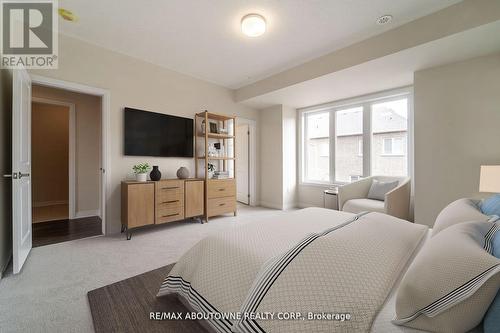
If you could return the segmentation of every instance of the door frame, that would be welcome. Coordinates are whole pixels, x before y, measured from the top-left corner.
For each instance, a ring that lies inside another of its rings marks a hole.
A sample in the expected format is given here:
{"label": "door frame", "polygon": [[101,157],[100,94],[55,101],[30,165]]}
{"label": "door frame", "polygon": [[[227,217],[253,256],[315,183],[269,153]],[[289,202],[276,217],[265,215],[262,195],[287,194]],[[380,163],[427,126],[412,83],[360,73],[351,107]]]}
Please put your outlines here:
{"label": "door frame", "polygon": [[32,80],[32,84],[61,89],[79,93],[87,94],[101,97],[101,188],[100,217],[102,221],[102,234],[106,236],[107,226],[107,204],[109,200],[110,191],[111,169],[110,159],[108,157],[110,150],[109,134],[110,118],[110,94],[109,90],[77,83],[57,79],[38,75],[30,74]]}
{"label": "door frame", "polygon": [[249,171],[249,185],[248,183],[250,197],[249,204],[251,206],[257,206],[258,204],[256,195],[257,191],[257,184],[256,186],[257,178],[257,138],[256,134],[257,128],[257,122],[254,120],[238,117],[236,119],[236,126],[241,125],[248,125],[250,134],[249,137]]}
{"label": "door frame", "polygon": [[[68,177],[69,177],[68,182],[69,183],[68,194],[69,219],[74,219],[76,216],[76,111],[75,104],[51,99],[35,97],[32,96],[32,102],[51,105],[55,105],[67,107],[69,108],[69,149],[68,172],[69,170]],[[33,107],[32,110],[33,113]]]}

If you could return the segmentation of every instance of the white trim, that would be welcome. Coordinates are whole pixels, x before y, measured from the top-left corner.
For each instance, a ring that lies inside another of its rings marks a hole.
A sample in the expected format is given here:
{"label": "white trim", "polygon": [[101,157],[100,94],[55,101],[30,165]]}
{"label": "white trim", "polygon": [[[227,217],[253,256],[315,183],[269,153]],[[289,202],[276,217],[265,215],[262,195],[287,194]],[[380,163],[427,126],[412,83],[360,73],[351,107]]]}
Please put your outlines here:
{"label": "white trim", "polygon": [[[50,99],[36,97],[32,97],[32,102],[47,104],[52,105],[57,105],[64,106],[69,108],[69,140],[68,145],[69,149],[68,172],[68,182],[69,186],[68,191],[68,201],[69,215],[69,219],[75,218],[76,202],[76,108],[74,103],[63,102],[61,101]],[[35,205],[35,207],[41,207],[39,206]]]}
{"label": "white trim", "polygon": [[257,206],[257,198],[256,194],[257,192],[256,188],[257,178],[256,172],[257,168],[257,122],[254,120],[238,117],[236,119],[236,126],[243,124],[247,124],[250,133],[249,138],[249,144],[250,146],[248,150],[249,152],[249,193],[250,197],[249,204],[251,206]]}
{"label": "white trim", "polygon": [[394,98],[411,93],[413,93],[413,88],[414,87],[410,86],[403,87],[387,90],[371,94],[368,94],[326,103],[311,106],[297,109],[300,113],[321,111],[333,108],[337,109],[341,108],[356,107],[357,105],[361,105],[367,102],[374,102],[380,100],[384,100]]}
{"label": "white trim", "polygon": [[69,205],[69,202],[66,200],[57,200],[55,201],[51,201],[37,202],[33,202],[32,206],[35,207],[44,207],[56,205],[60,205],[67,204]]}
{"label": "white trim", "polygon": [[67,81],[36,75],[31,75],[32,82],[40,85],[93,95],[100,96],[102,101],[101,114],[102,118],[101,125],[102,128],[101,133],[102,138],[101,149],[101,167],[103,172],[101,174],[101,200],[99,214],[102,221],[102,232],[104,236],[106,234],[107,226],[106,209],[109,195],[111,192],[110,176],[111,172],[111,159],[108,158],[110,144],[109,140],[110,112],[110,93],[108,90]]}
{"label": "white trim", "polygon": [[282,210],[289,210],[297,207],[297,203],[295,202],[291,202],[293,203],[288,203],[283,205]]}
{"label": "white trim", "polygon": [[283,206],[277,203],[271,202],[261,201],[260,204],[260,206],[268,208],[277,209],[279,210],[283,210]]}
{"label": "white trim", "polygon": [[100,210],[88,210],[86,211],[80,211],[76,212],[75,217],[76,218],[84,218],[89,217],[100,216]]}
{"label": "white trim", "polygon": [[[299,153],[298,167],[299,171],[299,185],[311,185],[328,186],[340,182],[335,179],[335,153],[336,149],[335,130],[335,120],[337,111],[349,108],[361,107],[363,110],[363,177],[371,176],[371,141],[372,137],[371,128],[372,127],[371,120],[372,116],[371,105],[377,102],[387,102],[405,97],[408,99],[408,126],[407,130],[408,134],[408,174],[411,178],[413,183],[413,155],[414,151],[413,142],[413,86],[407,86],[390,90],[322,104],[303,108],[297,109],[298,117],[300,123],[298,127],[299,133],[298,137]],[[328,182],[309,180],[305,178],[306,166],[306,148],[304,144],[304,137],[306,130],[305,126],[307,119],[306,115],[329,112],[330,116],[330,164],[329,168],[330,174],[330,181]]]}

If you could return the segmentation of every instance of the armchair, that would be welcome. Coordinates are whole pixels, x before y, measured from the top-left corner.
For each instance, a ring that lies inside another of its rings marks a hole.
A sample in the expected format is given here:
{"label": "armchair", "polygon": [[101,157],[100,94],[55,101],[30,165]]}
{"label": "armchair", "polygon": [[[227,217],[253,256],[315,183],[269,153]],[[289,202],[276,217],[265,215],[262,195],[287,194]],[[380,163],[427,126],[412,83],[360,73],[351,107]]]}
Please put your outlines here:
{"label": "armchair", "polygon": [[[355,182],[339,187],[338,198],[339,210],[355,213],[366,211],[373,211],[383,213],[407,220],[409,219],[410,203],[410,197],[411,185],[410,178],[405,177],[371,176]],[[399,183],[397,187],[386,193],[384,201],[376,200],[367,198],[373,179],[383,182],[393,181],[397,180]]]}

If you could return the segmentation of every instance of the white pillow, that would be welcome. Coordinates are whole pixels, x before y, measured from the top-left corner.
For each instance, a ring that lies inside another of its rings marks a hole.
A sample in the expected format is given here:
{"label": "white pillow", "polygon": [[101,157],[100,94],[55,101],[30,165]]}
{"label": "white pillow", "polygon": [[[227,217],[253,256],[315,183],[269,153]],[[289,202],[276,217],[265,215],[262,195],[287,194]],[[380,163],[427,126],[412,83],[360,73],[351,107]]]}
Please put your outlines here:
{"label": "white pillow", "polygon": [[451,203],[442,210],[437,217],[433,227],[432,235],[434,236],[443,230],[449,227],[458,223],[468,222],[473,221],[489,221],[490,217],[482,213],[478,206],[477,202],[467,198],[463,198],[455,201]]}
{"label": "white pillow", "polygon": [[372,182],[370,189],[368,193],[368,198],[370,199],[384,201],[385,199],[385,194],[387,193],[398,186],[399,182],[400,181],[383,182],[373,179]]}
{"label": "white pillow", "polygon": [[437,235],[431,238],[418,254],[406,273],[397,292],[396,301],[396,318],[392,321],[395,324],[433,332],[467,332],[479,324],[500,287],[500,260],[491,254],[492,246],[491,242],[496,231],[500,229],[500,225],[488,222],[465,222],[448,227]]}

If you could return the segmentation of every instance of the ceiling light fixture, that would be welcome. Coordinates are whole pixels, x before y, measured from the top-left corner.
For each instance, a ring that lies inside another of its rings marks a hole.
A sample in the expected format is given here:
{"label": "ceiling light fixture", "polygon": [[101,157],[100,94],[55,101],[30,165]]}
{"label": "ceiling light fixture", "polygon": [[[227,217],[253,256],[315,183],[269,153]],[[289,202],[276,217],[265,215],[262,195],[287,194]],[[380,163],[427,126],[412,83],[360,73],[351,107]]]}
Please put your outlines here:
{"label": "ceiling light fixture", "polygon": [[384,15],[377,18],[376,23],[379,25],[383,25],[387,24],[391,22],[393,17],[392,15]]}
{"label": "ceiling light fixture", "polygon": [[248,14],[243,17],[241,21],[241,29],[244,34],[250,37],[256,37],[260,36],[265,33],[266,29],[266,21],[264,17],[258,14]]}

